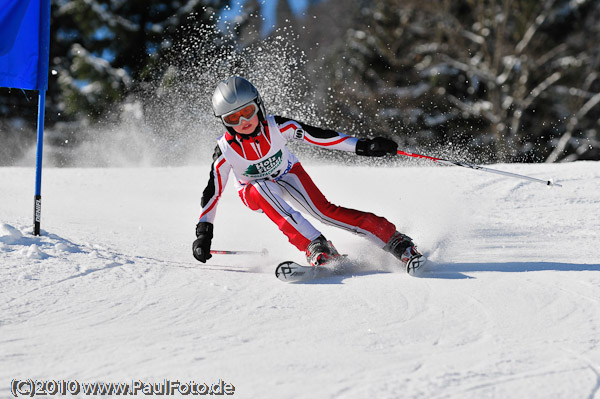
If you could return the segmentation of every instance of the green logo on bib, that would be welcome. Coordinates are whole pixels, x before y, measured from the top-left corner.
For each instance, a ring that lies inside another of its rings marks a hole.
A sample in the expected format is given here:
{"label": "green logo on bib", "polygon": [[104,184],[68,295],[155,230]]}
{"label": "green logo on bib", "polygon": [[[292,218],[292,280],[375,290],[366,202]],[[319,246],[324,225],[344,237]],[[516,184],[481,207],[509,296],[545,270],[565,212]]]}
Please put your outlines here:
{"label": "green logo on bib", "polygon": [[242,175],[253,178],[260,178],[268,176],[272,174],[280,165],[282,161],[282,151],[280,150],[274,155],[258,163],[250,165],[247,169]]}

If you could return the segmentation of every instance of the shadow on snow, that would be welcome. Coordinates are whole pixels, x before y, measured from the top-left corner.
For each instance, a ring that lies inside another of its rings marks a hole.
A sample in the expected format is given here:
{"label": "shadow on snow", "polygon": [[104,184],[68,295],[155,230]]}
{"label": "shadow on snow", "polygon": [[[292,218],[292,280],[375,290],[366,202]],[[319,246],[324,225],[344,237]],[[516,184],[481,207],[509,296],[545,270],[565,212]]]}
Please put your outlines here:
{"label": "shadow on snow", "polygon": [[465,274],[466,273],[494,272],[513,273],[517,273],[547,271],[600,271],[600,264],[582,264],[555,262],[505,262],[493,263],[487,262],[485,263],[441,263],[443,264],[434,263],[429,266],[427,270],[421,277],[426,278],[461,279],[476,278]]}
{"label": "shadow on snow", "polygon": [[[417,276],[419,278],[442,279],[472,279],[477,278],[466,274],[467,273],[496,272],[509,273],[517,273],[547,271],[570,271],[574,272],[583,271],[600,271],[600,264],[582,264],[551,262],[520,262],[482,263],[441,263],[431,262],[423,273]],[[362,270],[358,268],[352,268],[335,274],[330,274],[308,281],[298,283],[301,284],[341,284],[345,280],[352,277],[358,277],[379,274],[388,274],[393,272],[382,270]]]}

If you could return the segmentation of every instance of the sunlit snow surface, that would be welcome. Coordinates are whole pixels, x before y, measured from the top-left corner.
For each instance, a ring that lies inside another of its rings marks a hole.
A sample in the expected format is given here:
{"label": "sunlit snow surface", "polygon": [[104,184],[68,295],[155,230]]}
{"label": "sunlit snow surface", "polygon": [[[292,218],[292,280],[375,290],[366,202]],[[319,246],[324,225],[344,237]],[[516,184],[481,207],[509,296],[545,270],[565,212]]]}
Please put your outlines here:
{"label": "sunlit snow surface", "polygon": [[205,266],[192,259],[191,250],[201,195],[208,176],[209,165],[175,168],[149,168],[45,169],[43,186],[42,237],[31,236],[34,172],[32,168],[0,168],[0,397],[10,397],[9,382],[15,378],[118,382],[173,379],[215,382],[222,379],[234,385],[237,398],[600,398],[600,162],[542,165],[493,165],[489,167],[545,179],[556,178],[564,187],[550,189],[539,184],[453,167],[403,167],[375,168],[317,165],[306,162],[305,167],[331,202],[385,216],[414,239],[431,260],[429,272],[419,279],[401,273],[396,260],[358,236],[317,224],[340,252],[347,253],[354,266],[348,275],[330,277],[306,284],[284,284],[273,276],[277,262],[304,258],[263,214],[246,210],[230,184],[219,203],[213,249],[269,250],[268,257],[215,255]]}

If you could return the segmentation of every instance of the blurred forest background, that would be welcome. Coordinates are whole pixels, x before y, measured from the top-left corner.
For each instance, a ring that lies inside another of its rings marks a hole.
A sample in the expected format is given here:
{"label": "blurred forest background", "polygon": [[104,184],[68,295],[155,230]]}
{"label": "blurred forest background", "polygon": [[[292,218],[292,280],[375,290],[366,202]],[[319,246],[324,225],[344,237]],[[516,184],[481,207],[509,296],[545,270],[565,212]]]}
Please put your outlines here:
{"label": "blurred forest background", "polygon": [[[45,155],[49,163],[56,166],[93,165],[183,164],[211,156],[214,140],[223,130],[211,111],[210,98],[216,83],[232,74],[241,74],[255,83],[266,101],[267,111],[361,137],[379,135],[395,138],[401,148],[439,156],[439,151],[473,162],[549,162],[600,159],[600,1],[594,0],[336,0],[185,0],[52,0],[49,90],[47,94]],[[0,88],[0,165],[33,165],[38,92]]]}

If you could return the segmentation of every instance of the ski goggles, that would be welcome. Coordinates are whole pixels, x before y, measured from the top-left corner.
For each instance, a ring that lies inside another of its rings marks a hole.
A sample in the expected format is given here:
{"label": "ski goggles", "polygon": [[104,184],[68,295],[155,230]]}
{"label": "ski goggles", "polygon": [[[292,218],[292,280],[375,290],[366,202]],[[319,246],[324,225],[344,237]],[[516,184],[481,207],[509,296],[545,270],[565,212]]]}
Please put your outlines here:
{"label": "ski goggles", "polygon": [[249,121],[251,119],[257,114],[258,110],[258,106],[254,103],[250,103],[239,110],[220,116],[225,126],[234,127],[239,125],[242,121],[242,119]]}

